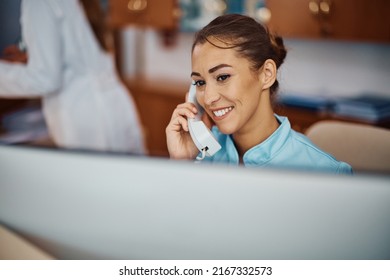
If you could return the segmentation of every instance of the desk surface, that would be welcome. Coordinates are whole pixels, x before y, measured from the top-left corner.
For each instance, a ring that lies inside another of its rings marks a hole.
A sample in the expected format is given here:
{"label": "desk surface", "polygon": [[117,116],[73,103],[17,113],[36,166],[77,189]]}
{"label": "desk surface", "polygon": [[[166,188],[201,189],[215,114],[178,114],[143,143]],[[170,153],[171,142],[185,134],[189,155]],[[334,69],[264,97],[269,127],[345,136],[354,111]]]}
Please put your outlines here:
{"label": "desk surface", "polygon": [[25,239],[10,230],[4,226],[0,225],[0,260],[48,260],[53,259],[53,257],[41,249],[37,247]]}

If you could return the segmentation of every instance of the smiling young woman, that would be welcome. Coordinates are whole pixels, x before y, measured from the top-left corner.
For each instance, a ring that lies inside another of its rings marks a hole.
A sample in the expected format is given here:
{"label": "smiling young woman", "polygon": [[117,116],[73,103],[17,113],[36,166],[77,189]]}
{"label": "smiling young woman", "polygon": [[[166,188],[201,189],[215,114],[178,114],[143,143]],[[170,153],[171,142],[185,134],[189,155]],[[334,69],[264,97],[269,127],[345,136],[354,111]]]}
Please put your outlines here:
{"label": "smiling young woman", "polygon": [[[198,102],[205,110],[202,118],[209,127],[223,148],[213,156],[204,160],[208,162],[236,164],[243,164],[247,166],[272,166],[327,171],[337,173],[352,173],[352,169],[348,164],[338,161],[330,155],[322,151],[303,135],[292,130],[287,118],[275,114],[273,108],[274,99],[278,89],[277,72],[287,53],[281,38],[272,34],[263,26],[250,17],[236,14],[231,14],[217,17],[196,34],[192,49],[192,70],[191,77],[197,88],[196,97]],[[187,102],[177,106],[166,129],[168,150],[172,159],[194,159],[198,152],[188,133],[187,118],[191,118],[198,113],[194,104]]]}

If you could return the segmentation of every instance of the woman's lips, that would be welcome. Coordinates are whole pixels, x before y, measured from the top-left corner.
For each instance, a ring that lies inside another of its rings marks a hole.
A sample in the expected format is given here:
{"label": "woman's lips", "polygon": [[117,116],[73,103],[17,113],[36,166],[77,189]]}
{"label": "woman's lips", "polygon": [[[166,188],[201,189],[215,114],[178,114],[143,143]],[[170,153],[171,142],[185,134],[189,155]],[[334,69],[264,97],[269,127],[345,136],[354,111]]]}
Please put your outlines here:
{"label": "woman's lips", "polygon": [[212,112],[214,116],[215,119],[221,119],[225,117],[229,112],[231,112],[234,107],[235,106],[230,106],[228,107],[223,108],[216,110],[212,110]]}

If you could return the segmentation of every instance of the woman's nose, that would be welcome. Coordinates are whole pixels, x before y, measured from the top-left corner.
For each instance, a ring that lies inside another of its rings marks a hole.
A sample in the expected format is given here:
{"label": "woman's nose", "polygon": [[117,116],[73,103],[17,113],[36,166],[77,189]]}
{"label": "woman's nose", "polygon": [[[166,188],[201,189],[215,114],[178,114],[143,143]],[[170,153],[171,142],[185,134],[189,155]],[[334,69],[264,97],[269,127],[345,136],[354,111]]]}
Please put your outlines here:
{"label": "woman's nose", "polygon": [[215,88],[209,86],[205,88],[204,95],[204,101],[205,105],[209,106],[213,104],[214,103],[219,100],[220,96]]}

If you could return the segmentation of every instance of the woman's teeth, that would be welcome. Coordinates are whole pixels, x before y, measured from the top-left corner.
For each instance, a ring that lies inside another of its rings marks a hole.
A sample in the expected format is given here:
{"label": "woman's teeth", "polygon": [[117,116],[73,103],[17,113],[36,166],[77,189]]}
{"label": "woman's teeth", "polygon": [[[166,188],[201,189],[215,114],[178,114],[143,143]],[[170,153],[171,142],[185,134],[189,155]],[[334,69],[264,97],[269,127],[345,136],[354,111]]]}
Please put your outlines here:
{"label": "woman's teeth", "polygon": [[213,114],[218,117],[221,117],[233,109],[232,105],[231,107],[226,108],[215,111],[213,111]]}

